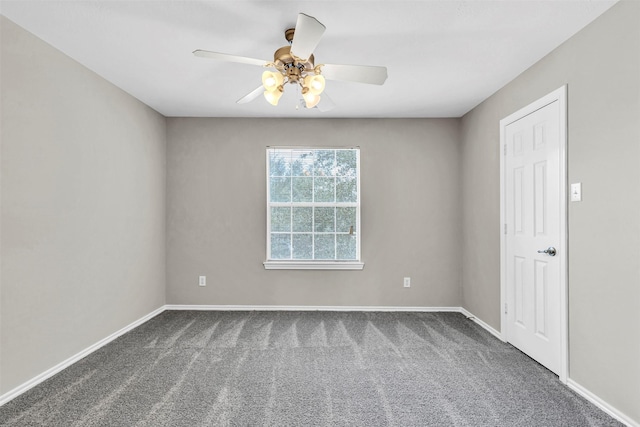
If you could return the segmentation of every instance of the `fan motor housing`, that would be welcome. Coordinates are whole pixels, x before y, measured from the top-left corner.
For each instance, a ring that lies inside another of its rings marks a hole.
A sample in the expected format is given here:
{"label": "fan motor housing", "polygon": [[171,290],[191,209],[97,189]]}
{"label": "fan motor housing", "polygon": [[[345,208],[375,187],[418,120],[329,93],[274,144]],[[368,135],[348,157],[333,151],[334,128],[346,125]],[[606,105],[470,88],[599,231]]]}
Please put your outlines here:
{"label": "fan motor housing", "polygon": [[289,83],[296,83],[301,76],[302,78],[302,72],[306,70],[312,70],[314,67],[314,56],[312,55],[304,62],[299,61],[290,53],[291,47],[289,46],[284,46],[275,51],[274,56],[274,63],[278,69],[283,69],[289,79]]}
{"label": "fan motor housing", "polygon": [[[289,82],[293,84],[297,83],[299,79],[303,77],[303,72],[314,68],[314,56],[312,55],[305,61],[303,62],[291,54],[291,45],[282,47],[275,51],[274,56],[274,63],[278,69],[283,70],[287,77]],[[291,44],[293,40],[295,32],[295,28],[290,28],[285,31],[285,39]]]}

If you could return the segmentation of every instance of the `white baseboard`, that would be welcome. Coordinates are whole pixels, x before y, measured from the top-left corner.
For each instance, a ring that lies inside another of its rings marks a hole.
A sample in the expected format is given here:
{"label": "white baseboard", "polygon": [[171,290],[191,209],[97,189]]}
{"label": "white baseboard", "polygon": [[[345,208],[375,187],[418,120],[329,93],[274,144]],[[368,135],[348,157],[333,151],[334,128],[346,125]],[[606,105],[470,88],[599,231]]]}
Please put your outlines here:
{"label": "white baseboard", "polygon": [[640,423],[633,420],[628,416],[601,399],[596,395],[570,378],[567,381],[567,386],[606,413],[615,419],[630,427],[640,427]]}
{"label": "white baseboard", "polygon": [[165,310],[187,310],[210,311],[357,311],[380,312],[460,312],[460,307],[415,307],[393,306],[300,306],[278,305],[166,305]]}
{"label": "white baseboard", "polygon": [[122,335],[147,321],[164,311],[166,307],[162,306],[105,338],[99,341],[35,377],[4,394],[0,396],[0,406],[1,406],[32,388],[78,361],[99,349]]}
{"label": "white baseboard", "polygon": [[459,307],[459,312],[464,315],[469,319],[476,323],[482,327],[497,338],[506,343],[506,341],[502,333],[498,331],[485,322],[478,318],[463,307]]}

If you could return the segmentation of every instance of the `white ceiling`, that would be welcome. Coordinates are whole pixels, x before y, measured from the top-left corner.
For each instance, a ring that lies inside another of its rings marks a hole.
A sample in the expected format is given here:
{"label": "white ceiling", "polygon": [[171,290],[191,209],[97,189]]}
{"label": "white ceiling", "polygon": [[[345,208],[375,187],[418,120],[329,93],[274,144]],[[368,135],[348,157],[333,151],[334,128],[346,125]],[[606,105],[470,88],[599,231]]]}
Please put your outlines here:
{"label": "white ceiling", "polygon": [[[459,117],[481,102],[612,6],[618,0],[562,0],[330,1],[326,0],[180,1],[55,1],[2,1],[0,12],[7,17],[166,116],[247,117]],[[337,106],[330,113],[296,108],[296,87],[288,85],[278,107],[272,107],[261,96],[250,104],[239,105],[234,102],[259,86],[263,69],[250,65],[220,62],[194,57],[191,52],[200,49],[270,60],[277,48],[287,45],[283,30],[294,26],[299,11],[314,16],[328,28],[315,51],[316,63],[387,65],[389,77],[383,86],[333,81],[327,81],[326,91]]]}

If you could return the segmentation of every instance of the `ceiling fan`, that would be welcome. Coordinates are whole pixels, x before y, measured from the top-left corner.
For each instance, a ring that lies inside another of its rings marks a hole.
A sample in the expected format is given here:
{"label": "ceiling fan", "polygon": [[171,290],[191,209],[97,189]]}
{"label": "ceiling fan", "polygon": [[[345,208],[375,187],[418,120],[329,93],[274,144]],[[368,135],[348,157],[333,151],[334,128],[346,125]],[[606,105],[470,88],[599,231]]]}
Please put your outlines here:
{"label": "ceiling fan", "polygon": [[284,91],[284,85],[287,83],[300,85],[303,99],[303,105],[307,108],[317,108],[321,111],[328,111],[335,106],[325,93],[322,97],[325,86],[325,79],[347,81],[381,85],[385,82],[387,75],[387,67],[337,64],[315,64],[313,52],[327,27],[311,16],[301,13],[298,16],[296,26],[285,31],[285,37],[290,45],[279,48],[275,51],[273,61],[269,61],[203,50],[194,50],[194,55],[223,61],[241,63],[266,67],[272,69],[263,72],[261,85],[245,96],[239,99],[236,103],[243,104],[252,101],[262,94],[270,104],[276,106]]}

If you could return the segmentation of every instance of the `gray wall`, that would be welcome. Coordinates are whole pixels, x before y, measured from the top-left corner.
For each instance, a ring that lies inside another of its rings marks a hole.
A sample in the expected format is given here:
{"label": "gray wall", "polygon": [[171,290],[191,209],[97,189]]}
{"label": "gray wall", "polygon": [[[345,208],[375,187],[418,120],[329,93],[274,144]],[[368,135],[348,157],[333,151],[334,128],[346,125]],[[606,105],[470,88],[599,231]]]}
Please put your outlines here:
{"label": "gray wall", "polygon": [[568,182],[583,182],[583,202],[569,203],[569,304],[570,378],[640,423],[640,268],[640,103],[640,1],[621,1],[598,19],[462,118],[463,259],[463,306],[498,330],[500,326],[499,300],[499,120],[522,107],[563,85],[568,83]]}
{"label": "gray wall", "polygon": [[1,218],[2,238],[0,250],[2,271],[0,323],[0,394],[12,389],[163,305],[165,294],[165,118],[5,18],[1,16],[1,128]]}
{"label": "gray wall", "polygon": [[[306,305],[358,306],[460,306],[460,180],[459,119],[362,120],[238,119],[170,118],[167,122],[168,134],[167,223],[167,303],[172,304]],[[363,271],[278,271],[264,269],[266,229],[265,147],[269,145],[306,145],[318,146],[361,146],[362,210],[362,256],[365,266]],[[208,287],[198,287],[198,275],[208,275]],[[404,275],[412,278],[412,287],[407,289],[402,286]]]}

